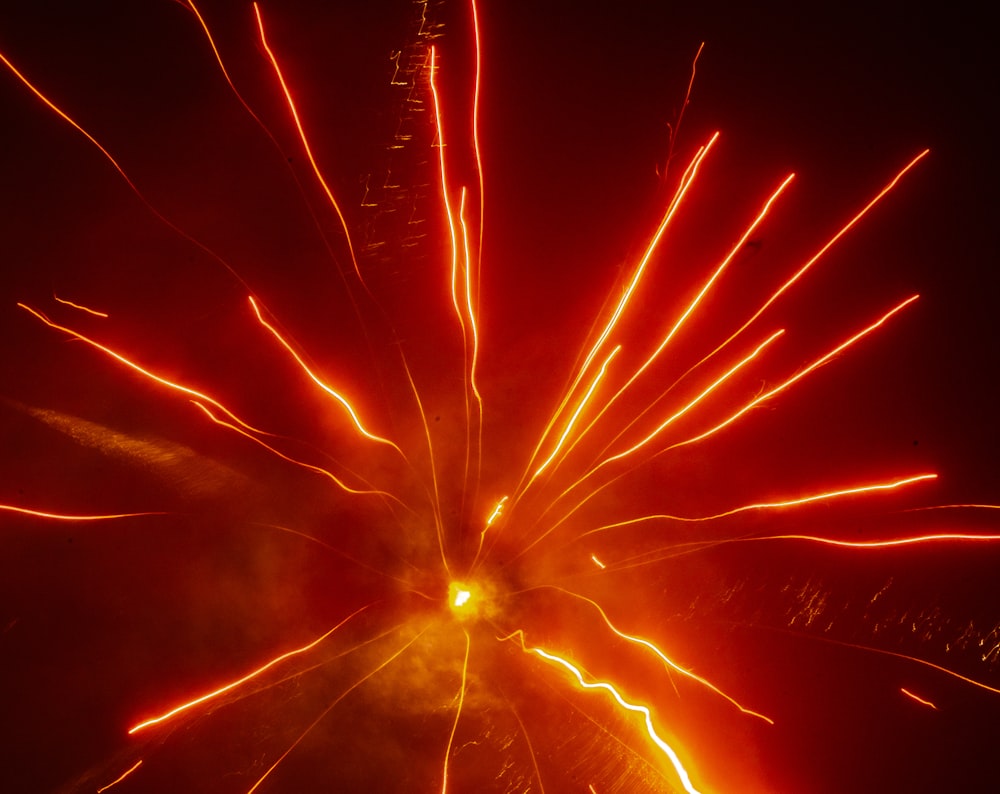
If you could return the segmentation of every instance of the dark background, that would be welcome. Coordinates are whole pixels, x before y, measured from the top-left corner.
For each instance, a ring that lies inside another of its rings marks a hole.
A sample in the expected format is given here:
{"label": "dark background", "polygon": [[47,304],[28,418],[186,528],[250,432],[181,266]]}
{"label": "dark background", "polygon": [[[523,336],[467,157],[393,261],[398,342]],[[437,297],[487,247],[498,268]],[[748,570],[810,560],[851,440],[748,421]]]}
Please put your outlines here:
{"label": "dark background", "polygon": [[[780,209],[759,233],[698,332],[720,332],[730,314],[790,272],[921,148],[932,153],[775,313],[795,339],[766,379],[794,370],[910,293],[922,299],[891,325],[732,434],[635,479],[605,511],[710,513],[750,501],[932,469],[941,479],[915,495],[775,522],[779,531],[996,531],[995,510],[891,513],[912,506],[1000,502],[997,323],[996,61],[985,14],[957,4],[925,11],[877,6],[540,2],[483,4],[482,135],[486,191],[482,294],[484,389],[490,410],[486,490],[509,491],[594,314],[640,252],[687,157],[717,128],[723,134],[654,281],[662,300],[644,297],[639,313],[655,335],[774,185],[791,170],[799,176]],[[222,395],[278,432],[323,443],[333,434],[308,390],[281,386],[282,357],[266,344],[247,346],[246,285],[152,216],[98,152],[9,76],[1,81],[0,438],[0,501],[73,513],[168,509],[186,518],[72,528],[0,514],[0,729],[5,737],[0,787],[10,791],[95,790],[139,757],[121,737],[137,715],[252,665],[267,648],[291,646],[326,629],[329,617],[364,603],[372,585],[347,566],[332,580],[309,553],[258,526],[270,522],[303,528],[370,521],[282,467],[192,420],[188,409],[46,329],[14,305],[24,300]],[[0,50],[107,148],[162,214],[219,253],[311,353],[339,370],[375,420],[412,440],[392,344],[406,345],[434,416],[447,425],[455,410],[445,364],[454,333],[434,281],[443,254],[433,164],[392,78],[391,52],[414,38],[410,3],[277,3],[263,8],[334,190],[361,245],[363,266],[382,307],[344,297],[351,277],[338,232],[300,168],[315,222],[283,161],[302,162],[256,40],[248,5],[206,2],[203,9],[243,95],[283,144],[278,153],[228,91],[189,12],[169,1],[143,4],[41,2],[0,12]],[[996,686],[999,609],[994,585],[1000,554],[984,545],[874,554],[743,544],[676,568],[637,569],[586,590],[670,636],[679,656],[776,718],[775,728],[745,727],[724,710],[692,723],[699,779],[728,791],[948,791],[991,785],[1000,696],[854,644],[923,658]],[[159,762],[132,790],[224,790],[234,779],[199,774],[221,758],[235,770],[259,764],[255,742],[223,715],[141,751]],[[644,783],[576,757],[610,752],[601,737],[575,744],[540,719],[534,735],[548,790],[644,790]],[[365,786],[432,788],[442,745],[424,721],[397,729],[412,755],[387,768],[363,763],[365,729],[341,746]],[[469,58],[463,9],[435,7],[451,142],[465,139]],[[284,693],[254,722],[260,735],[294,733],[298,703]],[[111,312],[114,327],[57,309],[51,293]],[[545,716],[561,690],[532,682],[520,696]],[[669,145],[699,42],[707,42],[674,148]],[[393,539],[371,553],[382,563],[427,552]],[[408,123],[419,135],[405,155],[387,155],[393,131]],[[392,469],[350,448],[350,465],[369,475]],[[405,182],[403,190],[375,192],[375,210],[360,206],[389,173]],[[750,520],[712,530],[725,535],[772,530]],[[455,178],[470,178],[468,150],[455,143]],[[898,695],[903,685],[939,704],[932,712]],[[309,791],[306,768],[273,784]],[[568,634],[588,628],[557,607]],[[396,530],[365,524],[375,538]],[[356,705],[344,723],[361,725]]]}

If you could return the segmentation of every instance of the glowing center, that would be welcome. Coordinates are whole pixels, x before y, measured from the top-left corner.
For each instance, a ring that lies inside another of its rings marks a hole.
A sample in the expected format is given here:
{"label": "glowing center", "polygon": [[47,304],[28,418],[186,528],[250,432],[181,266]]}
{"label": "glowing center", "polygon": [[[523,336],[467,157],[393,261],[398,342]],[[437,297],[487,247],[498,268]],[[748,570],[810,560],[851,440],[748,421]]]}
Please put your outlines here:
{"label": "glowing center", "polygon": [[453,580],[449,585],[448,594],[448,605],[454,616],[464,619],[473,617],[477,615],[482,606],[482,600],[476,586]]}

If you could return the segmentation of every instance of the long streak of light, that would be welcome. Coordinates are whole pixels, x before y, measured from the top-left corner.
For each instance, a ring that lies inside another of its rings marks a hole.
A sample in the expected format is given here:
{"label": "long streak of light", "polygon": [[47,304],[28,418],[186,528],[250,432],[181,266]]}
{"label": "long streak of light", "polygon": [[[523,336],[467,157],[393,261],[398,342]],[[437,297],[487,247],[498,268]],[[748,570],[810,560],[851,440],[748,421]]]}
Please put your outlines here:
{"label": "long streak of light", "polygon": [[654,643],[646,639],[625,633],[614,625],[602,607],[595,601],[581,594],[573,592],[557,586],[545,585],[545,589],[553,589],[589,604],[598,612],[604,622],[613,633],[630,643],[646,648],[662,661],[668,668],[705,687],[730,703],[743,713],[755,717],[773,725],[775,721],[765,715],[747,708],[708,680],[672,660]]}
{"label": "long streak of light", "polygon": [[425,632],[421,631],[409,640],[405,644],[376,667],[350,686],[328,705],[320,714],[299,736],[289,747],[264,773],[246,793],[253,794],[284,760],[304,739],[345,697],[395,660]]}
{"label": "long streak of light", "polygon": [[96,317],[107,318],[110,316],[105,312],[99,311],[77,303],[67,300],[61,298],[57,295],[53,294],[53,299],[59,303],[84,312]]}
{"label": "long streak of light", "polygon": [[608,410],[657,359],[689,318],[693,314],[736,255],[741,251],[749,238],[770,212],[772,206],[794,178],[795,174],[790,174],[769,197],[752,222],[746,229],[665,336],[654,351],[610,400],[602,410],[601,414]]}
{"label": "long streak of light", "polygon": [[812,257],[766,300],[764,304],[738,329],[703,359],[690,369],[695,368],[727,346],[745,330],[772,304],[795,283],[826,253],[896,186],[903,176],[931,151],[926,149],[915,157],[905,166],[858,212],[831,237]]}
{"label": "long streak of light", "polygon": [[721,430],[738,419],[756,406],[785,390],[806,376],[867,335],[880,327],[894,315],[918,299],[919,295],[913,295],[887,312],[878,320],[855,334],[832,350],[813,362],[796,374],[775,387],[765,392],[747,404],[722,422],[708,430],[696,436],[668,447],[666,451],[703,440]]}
{"label": "long streak of light", "polygon": [[60,325],[52,321],[42,313],[18,301],[17,305],[31,314],[48,326],[64,333],[87,344],[109,356],[149,379],[161,385],[212,405],[224,413],[239,425],[247,430],[264,435],[271,435],[245,422],[215,399],[201,392],[174,382],[157,375],[132,361],[116,351],[97,342],[69,328]]}
{"label": "long streak of light", "polygon": [[609,364],[621,349],[620,345],[614,348],[601,365],[568,421],[554,448],[548,457],[537,468],[528,484],[538,478],[552,462],[559,453],[572,431],[582,412],[589,403],[596,389],[605,376]]}
{"label": "long streak of light", "polygon": [[936,711],[938,708],[934,703],[919,696],[910,691],[905,688],[901,687],[900,692],[921,705],[928,707]]}
{"label": "long streak of light", "polygon": [[741,538],[735,538],[725,542],[742,542],[784,540],[795,540],[847,548],[871,549],[900,547],[928,543],[955,542],[974,542],[991,543],[1000,542],[1000,534],[948,533],[936,533],[938,534],[918,535],[891,539],[862,541],[851,541],[799,534],[788,534]]}
{"label": "long streak of light", "polygon": [[662,514],[648,515],[604,525],[581,534],[579,538],[608,530],[653,521],[663,521],[698,522],[714,520],[743,512],[755,510],[782,509],[823,501],[869,493],[893,490],[918,482],[936,479],[938,475],[933,473],[912,476],[886,483],[867,484],[839,490],[823,492],[793,499],[771,502],[764,502],[745,505],[712,515],[690,517]]}
{"label": "long streak of light", "polygon": [[342,480],[326,469],[291,457],[281,452],[261,439],[247,432],[241,428],[217,417],[203,404],[197,401],[191,401],[198,408],[212,421],[218,425],[233,431],[266,449],[276,456],[292,464],[316,473],[329,479],[338,487],[348,493],[356,495],[377,495],[395,499],[393,495],[387,492],[375,489],[365,490],[356,489],[349,486]]}
{"label": "long streak of light", "polygon": [[300,139],[315,176],[335,213],[341,225],[353,267],[359,280],[364,284],[346,219],[314,156],[290,90],[285,80],[278,61],[267,41],[261,12],[258,3],[253,3],[257,21],[261,44],[265,51],[280,85]]}
{"label": "long streak of light", "polygon": [[[659,736],[653,723],[652,714],[648,707],[626,700],[613,684],[603,681],[587,681],[580,670],[566,659],[537,647],[527,646],[524,642],[523,632],[514,632],[520,636],[520,643],[525,652],[534,654],[566,669],[577,681],[581,688],[588,690],[600,689],[608,692],[619,705],[628,711],[643,714],[646,731],[652,741],[669,760],[679,778],[684,790],[691,794],[701,794],[694,787],[687,771],[676,752],[670,745]],[[501,639],[512,639],[513,635]]]}
{"label": "long streak of light", "polygon": [[97,789],[95,794],[101,794],[116,785],[120,783],[139,768],[142,764],[144,760],[140,759],[136,763],[117,778],[111,782]]}
{"label": "long streak of light", "polygon": [[[573,380],[540,436],[528,463],[527,470],[530,471],[546,439],[567,406],[571,401],[579,385],[585,377],[592,363],[617,325],[632,297],[638,287],[646,268],[696,176],[699,166],[720,135],[717,131],[705,145],[699,148],[686,169],[656,231],[650,241],[619,301],[597,339],[586,355]],[[516,490],[520,492],[520,487],[527,474]]]}
{"label": "long streak of light", "polygon": [[42,518],[66,521],[95,521],[158,515],[167,515],[163,512],[144,512],[113,514],[86,515],[74,514],[61,514],[41,511],[12,505],[0,504],[0,511],[7,511]]}
{"label": "long streak of light", "polygon": [[253,297],[249,295],[248,300],[260,324],[270,332],[295,360],[306,375],[324,392],[336,400],[348,414],[358,432],[363,436],[373,441],[390,446],[399,452],[405,458],[401,449],[390,440],[372,433],[366,429],[356,411],[347,398],[327,384],[314,373],[292,346],[272,324],[265,320],[257,303]]}
{"label": "long streak of light", "polygon": [[196,706],[203,704],[220,696],[252,680],[271,668],[285,660],[304,653],[315,647],[355,617],[370,608],[373,604],[368,604],[353,612],[325,633],[306,645],[277,656],[258,668],[238,679],[230,682],[217,689],[181,704],[162,714],[143,721],[132,727],[127,733],[131,735],[150,727],[164,722]]}
{"label": "long streak of light", "polygon": [[454,739],[462,712],[466,693],[468,673],[468,663],[471,645],[471,638],[468,632],[463,629],[466,640],[466,644],[462,668],[459,696],[451,729],[445,749],[441,794],[446,794],[448,785],[449,765]]}

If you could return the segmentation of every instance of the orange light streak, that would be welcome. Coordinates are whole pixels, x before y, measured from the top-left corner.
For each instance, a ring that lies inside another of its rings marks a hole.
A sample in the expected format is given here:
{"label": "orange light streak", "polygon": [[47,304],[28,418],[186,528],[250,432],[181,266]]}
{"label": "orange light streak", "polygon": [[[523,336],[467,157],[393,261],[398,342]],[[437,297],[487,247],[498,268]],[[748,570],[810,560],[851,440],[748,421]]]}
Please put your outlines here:
{"label": "orange light streak", "polygon": [[144,760],[140,759],[130,768],[123,773],[116,779],[110,783],[96,790],[96,794],[101,794],[121,782],[138,769],[142,764]]}
{"label": "orange light streak", "polygon": [[612,350],[599,369],[566,425],[551,454],[536,470],[526,488],[530,486],[532,482],[540,476],[558,454],[562,448],[584,409],[589,403],[594,392],[606,373],[608,365],[621,349],[621,344]]}
{"label": "orange light streak", "polygon": [[691,794],[701,794],[693,785],[688,773],[676,752],[656,731],[650,709],[643,705],[631,702],[625,699],[613,684],[603,681],[586,681],[580,670],[566,659],[536,647],[529,647],[524,642],[523,632],[519,630],[514,634],[501,639],[508,639],[519,634],[522,648],[526,653],[532,653],[564,668],[576,679],[581,688],[588,690],[600,689],[608,692],[619,705],[628,711],[643,714],[646,731],[652,741],[669,760],[679,778],[684,790]]}
{"label": "orange light streak", "polygon": [[765,303],[737,330],[705,358],[710,358],[730,343],[748,327],[773,303],[798,280],[828,251],[892,190],[907,172],[929,153],[930,149],[926,149],[915,157],[888,182],[880,191],[812,256],[806,263],[769,297]]}
{"label": "orange light streak", "polygon": [[483,245],[485,206],[484,201],[485,193],[483,169],[479,136],[479,110],[481,83],[481,39],[479,25],[478,10],[476,0],[470,0],[470,5],[472,17],[475,59],[475,71],[472,112],[472,142],[479,187],[478,199],[479,203],[479,243],[477,253],[477,282],[479,279],[479,267]]}
{"label": "orange light streak", "polygon": [[[715,132],[706,145],[698,149],[685,171],[657,229],[635,269],[629,283],[612,314],[598,338],[586,356],[576,375],[540,436],[526,468],[530,470],[546,439],[572,398],[596,356],[617,325],[639,284],[648,264],[688,190],[693,183],[701,162],[719,137],[719,133]],[[527,471],[516,489],[520,493],[520,486],[527,475]]]}
{"label": "orange light streak", "polygon": [[270,332],[295,360],[306,375],[324,392],[335,399],[349,415],[357,431],[363,436],[373,441],[390,446],[406,459],[401,449],[393,442],[385,438],[372,433],[366,429],[356,411],[347,398],[331,387],[316,375],[299,355],[292,346],[272,324],[265,320],[257,303],[252,296],[247,296],[250,304],[260,324]]}
{"label": "orange light streak", "polygon": [[780,329],[762,342],[747,356],[742,359],[717,379],[685,406],[666,419],[655,429],[643,439],[624,451],[607,458],[591,470],[590,475],[603,466],[631,455],[649,443],[654,439],[675,421],[686,414],[720,387],[744,367],[758,357],[765,348],[778,338],[784,334],[784,329]]}
{"label": "orange light streak", "polygon": [[743,713],[755,717],[773,725],[774,721],[765,715],[747,708],[708,680],[698,675],[670,659],[656,644],[643,638],[625,633],[614,625],[602,607],[595,601],[587,597],[560,587],[547,585],[546,588],[556,590],[586,603],[595,608],[605,623],[612,632],[626,641],[646,648],[662,661],[667,667],[700,684],[726,700]]}
{"label": "orange light streak", "polygon": [[58,302],[97,317],[106,318],[110,317],[107,313],[92,309],[83,305],[75,303],[71,301],[60,298],[57,295],[53,294],[53,298]]}
{"label": "orange light streak", "polygon": [[464,293],[466,308],[472,340],[472,346],[469,379],[470,386],[477,400],[479,408],[480,422],[482,421],[483,408],[481,395],[478,389],[476,377],[478,364],[479,346],[478,324],[472,296],[473,288],[471,280],[471,263],[467,224],[465,219],[466,191],[464,187],[462,190],[459,217],[462,233],[464,257]]}
{"label": "orange light streak", "polygon": [[91,142],[108,160],[134,192],[141,198],[142,197],[138,189],[117,161],[104,146],[44,94],[19,71],[7,57],[0,51],[0,59],[15,76],[39,99],[48,107]]}
{"label": "orange light streak", "polygon": [[923,543],[946,542],[1000,542],[1000,534],[942,533],[925,535],[909,536],[894,539],[866,541],[848,541],[807,535],[795,534],[775,535],[745,538],[735,538],[727,542],[742,542],[772,540],[797,540],[848,548],[888,548],[899,547]]}
{"label": "orange light streak", "polygon": [[240,678],[210,692],[183,703],[160,715],[143,721],[137,724],[128,731],[129,736],[152,726],[160,724],[190,709],[214,699],[250,681],[283,661],[311,650],[349,621],[373,605],[368,604],[353,612],[332,628],[325,633],[306,645],[282,654]]}
{"label": "orange light streak", "polygon": [[742,249],[749,238],[770,212],[772,206],[794,178],[795,174],[790,174],[769,197],[752,222],[743,233],[663,339],[655,350],[611,399],[602,411],[606,410],[654,363],[687,320],[694,312],[734,258]]}
{"label": "orange light streak", "polygon": [[662,514],[644,516],[634,519],[608,524],[584,533],[580,537],[606,530],[656,520],[667,520],[687,522],[709,521],[752,510],[779,509],[800,506],[806,504],[849,496],[892,490],[914,483],[936,479],[939,475],[932,473],[916,475],[886,483],[870,484],[834,491],[828,491],[794,499],[772,502],[748,504],[720,513],[706,516],[690,517]]}
{"label": "orange light streak", "polygon": [[427,630],[424,629],[409,640],[398,650],[392,654],[383,662],[360,678],[343,692],[324,709],[320,714],[300,735],[291,745],[264,773],[248,791],[247,794],[253,794],[271,774],[300,743],[345,697],[395,660],[421,636]]}
{"label": "orange light streak", "polygon": [[462,669],[461,682],[457,707],[446,747],[443,771],[441,794],[446,794],[448,785],[449,765],[454,739],[463,708],[467,684],[468,663],[471,644],[471,636],[463,629],[466,639],[466,645]]}
{"label": "orange light streak", "polygon": [[606,570],[606,565],[597,558],[595,554],[592,554],[590,558],[601,570]]}
{"label": "orange light streak", "polygon": [[69,328],[60,325],[52,321],[42,313],[18,301],[17,306],[27,311],[48,326],[64,333],[87,344],[109,356],[156,383],[213,405],[246,430],[264,435],[272,435],[250,425],[242,420],[218,401],[201,392],[174,382],[157,375],[132,361],[116,351],[97,342]]}
{"label": "orange light streak", "polygon": [[346,220],[336,199],[325,179],[314,156],[290,90],[284,78],[278,61],[267,41],[261,12],[258,3],[254,1],[253,5],[257,20],[261,43],[270,61],[281,88],[305,152],[315,175],[340,223],[354,269],[359,280],[364,284]]}
{"label": "orange light streak", "polygon": [[348,493],[358,495],[378,495],[396,499],[392,494],[377,489],[365,490],[354,489],[326,469],[299,460],[286,455],[257,437],[236,426],[217,417],[203,404],[197,401],[191,401],[198,408],[212,421],[218,425],[233,431],[256,443],[278,457],[288,462],[321,475],[331,480],[340,488]]}
{"label": "orange light streak", "polygon": [[913,295],[886,313],[878,320],[857,333],[835,348],[810,364],[804,369],[774,388],[760,395],[728,418],[714,427],[696,436],[668,447],[666,451],[702,440],[716,433],[735,421],[759,404],[784,391],[794,384],[873,331],[880,327],[898,312],[918,299],[919,295]]}
{"label": "orange light streak", "polygon": [[12,505],[0,504],[0,510],[12,512],[42,518],[66,521],[93,521],[135,517],[161,515],[167,515],[167,513],[159,511],[116,514],[84,515],[72,514],[61,514],[39,511],[32,509]]}
{"label": "orange light streak", "polygon": [[934,710],[938,710],[938,707],[932,702],[916,695],[905,688],[901,687],[900,692],[916,702],[920,704],[928,707]]}

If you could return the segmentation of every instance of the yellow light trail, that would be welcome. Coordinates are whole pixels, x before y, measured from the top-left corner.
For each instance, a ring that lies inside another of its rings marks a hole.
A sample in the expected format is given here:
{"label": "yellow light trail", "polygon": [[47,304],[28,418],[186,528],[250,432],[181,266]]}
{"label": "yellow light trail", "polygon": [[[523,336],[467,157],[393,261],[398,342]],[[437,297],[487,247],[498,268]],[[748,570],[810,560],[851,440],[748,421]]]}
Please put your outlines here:
{"label": "yellow light trail", "polygon": [[108,314],[68,300],[63,299],[54,294],[53,295],[53,299],[59,303],[63,304],[97,317],[108,318]]}
{"label": "yellow light trail", "polygon": [[212,691],[185,702],[160,715],[149,718],[137,724],[128,730],[128,734],[132,735],[145,729],[165,722],[180,714],[197,706],[208,702],[252,680],[271,668],[285,660],[304,653],[315,647],[355,617],[370,608],[374,604],[368,604],[353,612],[329,630],[306,645],[279,655],[251,672]]}
{"label": "yellow light trail", "polygon": [[613,684],[603,681],[586,681],[580,670],[574,665],[562,657],[539,648],[525,645],[523,631],[519,630],[513,634],[500,638],[506,640],[518,635],[522,649],[527,653],[532,653],[562,667],[572,675],[583,689],[590,690],[600,689],[608,692],[621,707],[630,712],[642,714],[647,734],[659,750],[666,756],[673,767],[684,789],[689,794],[701,794],[691,783],[689,774],[674,749],[657,734],[650,709],[646,706],[626,700]]}

